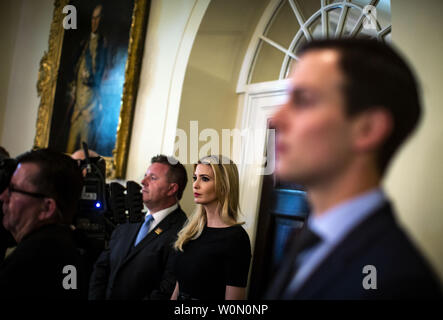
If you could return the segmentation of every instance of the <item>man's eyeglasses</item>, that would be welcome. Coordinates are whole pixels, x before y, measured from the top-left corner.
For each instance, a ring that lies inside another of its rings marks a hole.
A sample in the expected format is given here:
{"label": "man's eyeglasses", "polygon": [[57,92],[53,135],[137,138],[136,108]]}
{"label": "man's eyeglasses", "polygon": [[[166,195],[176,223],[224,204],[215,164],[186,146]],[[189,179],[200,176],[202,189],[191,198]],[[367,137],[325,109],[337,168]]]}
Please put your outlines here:
{"label": "man's eyeglasses", "polygon": [[8,188],[8,195],[10,196],[12,192],[19,193],[30,196],[36,198],[44,198],[49,197],[46,195],[41,193],[29,192],[24,190],[18,189],[11,185],[9,185]]}

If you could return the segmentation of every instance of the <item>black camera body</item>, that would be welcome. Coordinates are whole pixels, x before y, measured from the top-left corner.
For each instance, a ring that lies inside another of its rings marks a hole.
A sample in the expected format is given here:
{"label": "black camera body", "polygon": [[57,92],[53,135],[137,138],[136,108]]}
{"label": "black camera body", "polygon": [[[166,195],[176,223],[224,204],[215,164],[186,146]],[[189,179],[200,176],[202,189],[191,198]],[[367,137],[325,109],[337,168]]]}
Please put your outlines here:
{"label": "black camera body", "polygon": [[[12,176],[17,166],[17,162],[15,159],[4,156],[0,154],[0,193],[3,193],[6,188],[8,187]],[[15,246],[16,243],[10,232],[5,229],[2,222],[3,218],[3,213],[2,204],[0,201],[0,263],[3,261],[6,250],[9,247]]]}
{"label": "black camera body", "polygon": [[12,176],[17,166],[17,162],[16,159],[4,157],[0,156],[0,193],[4,191],[9,184]]}
{"label": "black camera body", "polygon": [[133,181],[127,181],[126,187],[117,182],[106,184],[106,166],[105,161],[102,157],[88,158],[80,162],[80,169],[86,172],[78,212],[75,223],[76,228],[83,231],[89,238],[93,238],[99,241],[107,242],[110,238],[112,232],[117,225],[128,222],[133,223],[139,222],[143,220],[143,206],[141,190],[141,186]]}

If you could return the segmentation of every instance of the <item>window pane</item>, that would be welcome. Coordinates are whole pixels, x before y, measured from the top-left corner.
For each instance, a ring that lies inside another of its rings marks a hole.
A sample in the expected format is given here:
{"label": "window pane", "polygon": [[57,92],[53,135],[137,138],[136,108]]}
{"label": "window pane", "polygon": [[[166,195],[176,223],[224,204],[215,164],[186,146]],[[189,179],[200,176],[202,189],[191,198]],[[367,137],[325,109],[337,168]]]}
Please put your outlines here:
{"label": "window pane", "polygon": [[[284,78],[288,78],[290,76],[290,72],[294,66],[297,62],[297,60],[290,58],[285,71],[285,75]],[[305,36],[302,36],[295,46],[295,50],[293,51],[297,57],[298,54],[298,50],[301,46],[307,42]]]}
{"label": "window pane", "polygon": [[329,36],[332,37],[334,36],[336,32],[337,26],[341,12],[341,8],[336,8],[338,9],[335,9],[328,11],[328,22]]}
{"label": "window pane", "polygon": [[291,58],[286,71],[285,78],[288,78],[290,75],[291,70],[292,70],[297,62],[296,60]]}
{"label": "window pane", "polygon": [[294,3],[296,3],[299,10],[300,10],[303,17],[305,21],[307,20],[314,14],[319,10],[321,9],[321,1],[319,0],[313,0],[315,1],[309,0],[294,0]]}
{"label": "window pane", "polygon": [[278,80],[281,66],[285,55],[284,53],[265,42],[261,41],[258,51],[250,83],[253,83],[269,81]]}
{"label": "window pane", "polygon": [[348,8],[345,22],[342,34],[342,37],[349,37],[354,28],[357,24],[362,13],[362,11],[358,9],[352,8]]}
{"label": "window pane", "polygon": [[323,38],[322,25],[321,15],[310,24],[309,28],[308,28],[313,39]]}
{"label": "window pane", "polygon": [[298,50],[301,46],[307,42],[306,37],[303,35],[300,39],[296,44],[294,50],[295,51],[293,51],[296,56],[298,55]]}
{"label": "window pane", "polygon": [[270,39],[278,43],[287,49],[289,46],[294,36],[299,29],[299,25],[296,18],[291,9],[288,2],[286,0],[283,6],[282,5],[274,17],[271,25],[268,30],[264,35]]}
{"label": "window pane", "polygon": [[379,22],[381,29],[383,29],[391,25],[391,15],[390,0],[382,0],[376,5],[377,21]]}

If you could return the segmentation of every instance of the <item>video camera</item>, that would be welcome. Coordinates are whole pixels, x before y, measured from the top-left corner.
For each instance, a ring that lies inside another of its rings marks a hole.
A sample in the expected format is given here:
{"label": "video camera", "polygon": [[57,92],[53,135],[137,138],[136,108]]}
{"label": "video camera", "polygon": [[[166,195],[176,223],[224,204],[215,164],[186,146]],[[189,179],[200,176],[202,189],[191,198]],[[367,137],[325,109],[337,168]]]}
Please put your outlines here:
{"label": "video camera", "polygon": [[89,157],[87,144],[83,142],[83,147],[85,159],[80,161],[79,165],[84,175],[84,182],[80,202],[80,206],[75,223],[76,228],[80,229],[90,238],[105,242],[110,239],[110,235],[117,225],[127,222],[133,223],[142,221],[144,215],[142,211],[143,205],[141,190],[141,186],[133,181],[127,181],[126,187],[117,182],[106,184],[106,165],[105,160],[101,157]]}
{"label": "video camera", "polygon": [[[0,153],[0,193],[2,193],[9,185],[12,176],[17,166],[17,161],[14,159]],[[3,261],[5,252],[8,247],[16,246],[16,243],[10,232],[5,229],[2,223],[3,215],[3,211],[2,204],[0,201],[0,263]]]}
{"label": "video camera", "polygon": [[9,184],[12,176],[17,166],[17,162],[15,159],[0,155],[0,193],[4,191]]}

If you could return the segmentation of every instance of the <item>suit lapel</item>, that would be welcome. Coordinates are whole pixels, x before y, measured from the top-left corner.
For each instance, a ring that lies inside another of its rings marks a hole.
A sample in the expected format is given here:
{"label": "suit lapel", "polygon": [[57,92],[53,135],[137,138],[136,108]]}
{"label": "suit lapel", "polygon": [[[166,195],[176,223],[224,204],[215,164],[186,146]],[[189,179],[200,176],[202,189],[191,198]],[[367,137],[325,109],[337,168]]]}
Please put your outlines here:
{"label": "suit lapel", "polygon": [[129,244],[128,250],[129,254],[126,257],[122,265],[131,259],[141,251],[148,245],[157,238],[161,235],[161,233],[169,229],[171,225],[176,221],[177,215],[180,209],[181,208],[176,208],[178,209],[171,213],[158,224],[154,229],[149,232],[143,240],[141,240],[139,244],[134,248],[133,248],[136,236],[143,222],[139,223],[137,228],[135,228],[135,233],[131,236],[131,240]]}
{"label": "suit lapel", "polygon": [[114,249],[118,254],[117,271],[121,267],[131,253],[133,245],[135,241],[135,238],[143,222],[139,223],[128,223],[125,230],[122,230],[121,238],[118,245]]}
{"label": "suit lapel", "polygon": [[323,261],[309,277],[295,294],[295,298],[308,299],[315,296],[325,288],[334,284],[335,281],[339,281],[341,276],[345,275],[344,269],[356,255],[360,255],[369,246],[394,223],[395,225],[395,220],[389,203],[385,203],[384,205],[350,232]]}

